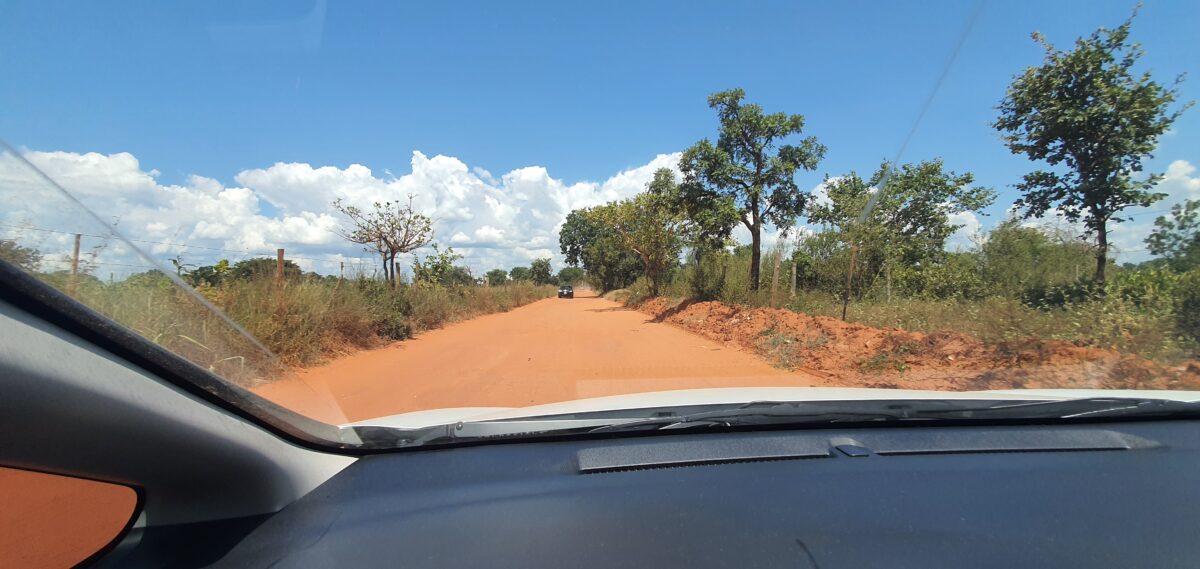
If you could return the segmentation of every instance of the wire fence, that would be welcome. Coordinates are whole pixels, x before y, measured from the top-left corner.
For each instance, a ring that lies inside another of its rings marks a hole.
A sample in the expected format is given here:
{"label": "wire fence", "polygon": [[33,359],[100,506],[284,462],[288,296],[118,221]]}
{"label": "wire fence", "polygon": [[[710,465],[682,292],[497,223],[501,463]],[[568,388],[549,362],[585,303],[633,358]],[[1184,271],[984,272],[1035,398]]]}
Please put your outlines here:
{"label": "wire fence", "polygon": [[[191,243],[134,238],[122,239],[113,234],[51,228],[28,224],[13,225],[0,223],[0,229],[6,234],[5,239],[37,249],[42,253],[39,262],[47,266],[45,270],[64,270],[72,266],[78,269],[105,268],[116,269],[124,277],[134,273],[152,270],[182,272],[206,265],[214,265],[222,259],[232,264],[256,258],[275,259],[279,250],[288,245],[304,247],[314,245],[280,241],[276,250],[236,249]],[[325,258],[308,255],[285,254],[286,259],[312,272],[337,276],[371,275],[378,269],[376,260],[337,253]],[[72,250],[42,251],[38,248],[66,247],[66,239],[46,246],[45,240],[29,239],[30,234],[51,235],[80,240],[81,246]],[[150,245],[171,250],[148,251],[145,247],[139,249],[156,261],[157,265],[148,264],[123,242],[141,245]]]}

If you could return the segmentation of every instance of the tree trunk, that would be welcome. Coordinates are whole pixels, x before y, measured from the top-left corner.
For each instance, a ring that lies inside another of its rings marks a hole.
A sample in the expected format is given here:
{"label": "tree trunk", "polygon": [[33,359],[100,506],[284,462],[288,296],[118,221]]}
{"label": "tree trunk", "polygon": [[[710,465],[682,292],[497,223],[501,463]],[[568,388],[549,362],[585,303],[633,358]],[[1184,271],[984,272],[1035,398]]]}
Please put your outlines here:
{"label": "tree trunk", "polygon": [[759,291],[759,287],[761,254],[761,225],[757,224],[751,228],[751,248],[750,284],[749,282],[750,291]]}
{"label": "tree trunk", "polygon": [[1098,246],[1096,254],[1096,268],[1093,280],[1097,285],[1104,286],[1106,279],[1106,270],[1107,260],[1108,242],[1105,219],[1100,219],[1098,224],[1097,233],[1097,240]]}

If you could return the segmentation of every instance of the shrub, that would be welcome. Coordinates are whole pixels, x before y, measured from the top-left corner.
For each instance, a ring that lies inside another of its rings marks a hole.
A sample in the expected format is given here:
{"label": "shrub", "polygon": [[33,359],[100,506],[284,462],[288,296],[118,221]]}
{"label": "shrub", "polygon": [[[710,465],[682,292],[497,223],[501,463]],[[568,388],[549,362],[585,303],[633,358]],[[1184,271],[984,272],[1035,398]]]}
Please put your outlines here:
{"label": "shrub", "polygon": [[1173,306],[1176,324],[1180,333],[1191,341],[1200,342],[1200,267],[1183,274],[1178,280],[1173,297]]}

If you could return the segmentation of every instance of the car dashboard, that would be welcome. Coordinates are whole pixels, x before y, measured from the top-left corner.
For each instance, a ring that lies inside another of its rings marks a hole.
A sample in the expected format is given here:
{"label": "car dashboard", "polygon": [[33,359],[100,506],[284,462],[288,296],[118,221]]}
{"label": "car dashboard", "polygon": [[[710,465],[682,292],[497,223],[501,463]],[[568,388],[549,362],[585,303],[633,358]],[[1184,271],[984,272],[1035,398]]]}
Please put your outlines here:
{"label": "car dashboard", "polygon": [[[774,567],[827,569],[873,567],[1194,567],[1200,564],[1200,486],[1197,482],[1200,434],[1195,420],[1037,426],[923,427],[703,433],[549,442],[518,442],[374,455],[363,458],[277,514],[144,537],[142,547],[105,559],[117,566],[149,565],[167,558],[172,566],[308,568],[313,567],[581,567]],[[177,559],[182,535],[196,555]],[[194,547],[201,535],[208,545]]]}

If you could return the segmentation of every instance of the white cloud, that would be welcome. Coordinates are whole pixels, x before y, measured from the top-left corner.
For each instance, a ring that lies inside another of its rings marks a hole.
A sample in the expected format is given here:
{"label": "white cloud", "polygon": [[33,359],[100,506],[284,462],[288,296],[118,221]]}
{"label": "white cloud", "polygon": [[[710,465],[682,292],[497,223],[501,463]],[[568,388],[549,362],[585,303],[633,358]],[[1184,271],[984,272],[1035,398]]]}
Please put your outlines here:
{"label": "white cloud", "polygon": [[[242,171],[233,176],[236,186],[226,186],[213,178],[192,175],[183,185],[158,184],[155,171],[146,171],[133,155],[26,151],[23,155],[64,186],[103,219],[130,238],[163,243],[183,243],[190,247],[148,243],[137,244],[161,261],[179,255],[191,265],[270,253],[282,246],[307,269],[336,274],[339,263],[364,258],[367,268],[375,259],[337,235],[344,218],[330,206],[337,199],[365,208],[377,201],[403,201],[412,196],[414,207],[435,219],[436,241],[453,245],[475,272],[527,264],[533,259],[550,256],[561,267],[556,233],[571,210],[631,196],[643,190],[657,167],[677,168],[679,153],[659,155],[646,164],[621,171],[602,182],[564,182],[539,166],[520,167],[498,177],[480,168],[471,168],[455,157],[412,152],[411,172],[397,177],[387,173],[378,177],[367,167],[356,163],[343,168],[296,163],[277,163],[268,167]],[[6,212],[0,219],[8,226],[38,227],[72,233],[103,234],[104,228],[76,213],[65,214],[70,208],[9,156],[0,161],[1,192],[23,193],[0,197],[17,200],[41,193],[41,198],[24,202],[37,205],[56,200],[57,206]],[[41,241],[48,251],[60,255],[69,249],[70,235],[46,233],[57,237]],[[5,227],[2,236],[29,232]],[[110,245],[108,258],[114,262],[117,247]],[[127,250],[120,261],[130,263]]]}
{"label": "white cloud", "polygon": [[1129,208],[1122,213],[1131,219],[1115,225],[1110,233],[1110,241],[1119,262],[1139,262],[1150,258],[1150,254],[1146,249],[1145,240],[1153,229],[1155,218],[1168,214],[1171,207],[1184,201],[1200,199],[1200,176],[1195,175],[1197,170],[1196,166],[1185,160],[1175,160],[1168,166],[1163,178],[1155,189],[1168,196],[1148,208]]}

